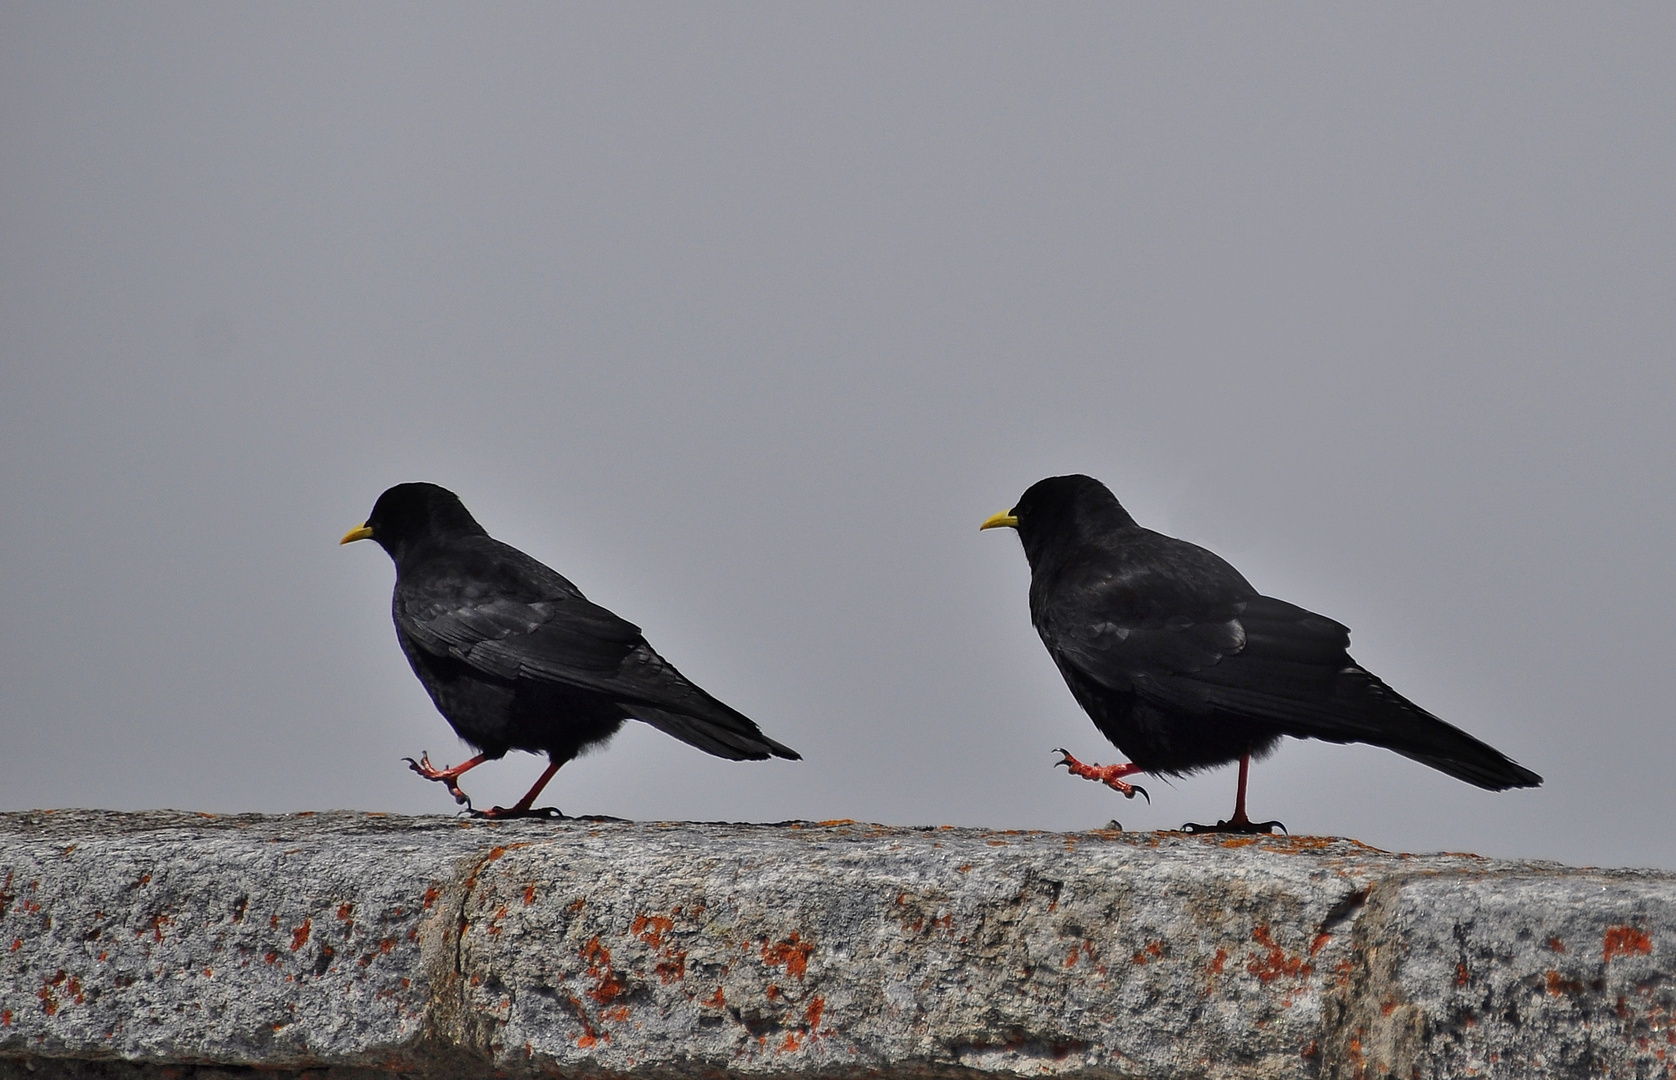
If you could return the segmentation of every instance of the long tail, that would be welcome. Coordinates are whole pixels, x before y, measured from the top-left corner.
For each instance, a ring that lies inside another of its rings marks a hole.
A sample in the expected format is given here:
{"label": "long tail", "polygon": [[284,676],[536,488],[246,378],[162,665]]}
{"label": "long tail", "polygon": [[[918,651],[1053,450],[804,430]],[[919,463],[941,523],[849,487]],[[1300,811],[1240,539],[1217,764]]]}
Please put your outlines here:
{"label": "long tail", "polygon": [[[1363,668],[1353,666],[1341,672],[1335,695],[1336,702],[1348,707],[1371,728],[1351,736],[1354,740],[1381,746],[1474,785],[1491,790],[1540,786],[1543,777],[1508,758],[1501,752],[1412,703]],[[1316,734],[1318,738],[1332,739],[1332,735]]]}
{"label": "long tail", "polygon": [[798,752],[764,735],[756,723],[686,679],[674,666],[642,642],[614,684],[614,689],[624,693],[618,703],[625,713],[705,752],[732,760],[762,760],[771,757],[800,760]]}
{"label": "long tail", "polygon": [[771,756],[800,761],[801,754],[763,734],[758,726],[742,714],[712,698],[708,701],[714,708],[703,709],[703,716],[685,714],[629,702],[623,706],[631,715],[686,743],[713,755],[733,760],[764,760]]}
{"label": "long tail", "polygon": [[[1542,778],[1493,748],[1409,701],[1352,661],[1338,670],[1326,687],[1315,681],[1320,696],[1286,695],[1234,685],[1215,685],[1210,696],[1215,704],[1237,715],[1261,718],[1288,736],[1340,743],[1358,742],[1384,747],[1476,786],[1492,790],[1541,785]],[[1299,682],[1318,680],[1305,665],[1268,661],[1263,674],[1272,681],[1294,668],[1304,673]]]}

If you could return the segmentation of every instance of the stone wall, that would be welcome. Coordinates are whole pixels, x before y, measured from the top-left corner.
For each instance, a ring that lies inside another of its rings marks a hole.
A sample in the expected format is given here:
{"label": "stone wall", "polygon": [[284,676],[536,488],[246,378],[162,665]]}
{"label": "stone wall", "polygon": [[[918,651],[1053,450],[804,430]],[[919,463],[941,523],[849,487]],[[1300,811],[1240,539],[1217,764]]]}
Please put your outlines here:
{"label": "stone wall", "polygon": [[834,823],[765,825],[525,821],[498,823],[340,813],[241,817],[65,811],[0,816],[0,1076],[185,1077],[261,1069],[266,1075],[681,1076],[1043,1075],[1117,1077],[1676,1076],[1676,875],[1493,861],[1465,855],[1400,856],[1325,837],[1217,839],[1146,832],[1026,833]]}

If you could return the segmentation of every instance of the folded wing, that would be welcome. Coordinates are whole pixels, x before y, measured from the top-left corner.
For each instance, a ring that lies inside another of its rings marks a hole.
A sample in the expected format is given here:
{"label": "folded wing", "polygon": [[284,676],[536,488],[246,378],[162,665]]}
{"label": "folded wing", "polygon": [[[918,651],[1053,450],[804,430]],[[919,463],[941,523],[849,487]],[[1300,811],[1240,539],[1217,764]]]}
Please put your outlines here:
{"label": "folded wing", "polygon": [[1111,689],[1134,692],[1158,705],[1202,715],[1220,712],[1265,722],[1278,734],[1336,742],[1364,742],[1385,747],[1476,785],[1494,790],[1540,783],[1540,777],[1485,744],[1408,701],[1359,665],[1348,655],[1349,631],[1342,624],[1281,600],[1256,594],[1237,598],[1231,591],[1201,603],[1195,615],[1151,620],[1117,595],[1101,597],[1097,588],[1076,603],[1057,605],[1059,617],[1041,632],[1059,662]]}
{"label": "folded wing", "polygon": [[[519,583],[521,598],[501,596],[477,599],[433,587],[429,593],[397,597],[397,625],[414,645],[434,655],[452,657],[485,674],[510,681],[535,680],[594,691],[614,701],[628,714],[714,755],[732,759],[797,758],[796,752],[765,736],[753,721],[695,686],[646,643],[638,627],[583,597],[569,582],[547,571],[563,585],[541,588],[529,579]],[[533,591],[548,594],[539,598],[528,598]]]}

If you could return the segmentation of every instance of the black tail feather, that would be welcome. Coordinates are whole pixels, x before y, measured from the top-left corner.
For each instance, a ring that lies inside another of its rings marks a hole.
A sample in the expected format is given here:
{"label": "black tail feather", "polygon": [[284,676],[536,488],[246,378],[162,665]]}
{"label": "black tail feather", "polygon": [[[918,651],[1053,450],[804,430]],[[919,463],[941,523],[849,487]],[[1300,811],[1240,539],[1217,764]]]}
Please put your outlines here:
{"label": "black tail feather", "polygon": [[1357,713],[1358,726],[1373,729],[1356,735],[1356,740],[1384,747],[1464,781],[1489,790],[1540,786],[1543,777],[1509,759],[1505,754],[1407,700],[1382,681],[1359,667],[1352,666],[1341,672],[1336,700]]}
{"label": "black tail feather", "polygon": [[641,704],[624,704],[625,710],[638,719],[686,743],[713,755],[731,760],[761,760],[774,757],[800,761],[800,754],[763,734],[753,721],[712,699],[708,715],[701,717],[656,708]]}
{"label": "black tail feather", "polygon": [[[1511,760],[1499,751],[1410,702],[1366,670],[1352,664],[1341,669],[1329,696],[1311,699],[1236,686],[1213,685],[1209,695],[1215,704],[1236,714],[1263,719],[1288,736],[1340,743],[1360,742],[1389,749],[1469,783],[1491,790],[1540,786],[1543,777]],[[1288,666],[1278,661],[1265,666],[1265,676]]]}

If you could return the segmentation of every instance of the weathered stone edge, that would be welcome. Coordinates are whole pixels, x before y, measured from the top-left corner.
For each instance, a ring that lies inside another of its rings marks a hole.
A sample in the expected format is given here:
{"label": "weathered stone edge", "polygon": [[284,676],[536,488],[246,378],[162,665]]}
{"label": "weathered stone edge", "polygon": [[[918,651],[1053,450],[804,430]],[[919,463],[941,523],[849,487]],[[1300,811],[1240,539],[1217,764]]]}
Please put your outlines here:
{"label": "weathered stone edge", "polygon": [[[1424,1019],[1418,1006],[1400,1002],[1396,1008],[1385,1007],[1400,990],[1399,955],[1384,945],[1399,933],[1391,927],[1406,888],[1444,879],[1488,883],[1543,876],[1551,879],[1657,883],[1668,887],[1672,903],[1676,903],[1676,876],[1647,871],[1577,868],[1548,864],[1496,862],[1467,857],[1442,867],[1423,864],[1433,856],[1413,859],[1371,852],[1361,869],[1368,882],[1342,919],[1354,938],[1354,974],[1346,987],[1331,993],[1323,1022],[1320,1068],[1324,1075],[1362,1074],[1367,1046],[1353,1046],[1357,1033],[1375,1032],[1380,1055],[1378,1075],[1409,1075],[1426,1056]],[[466,908],[493,859],[493,836],[469,854],[456,858],[421,937],[421,964],[431,989],[423,1033],[377,1060],[285,1061],[258,1070],[274,1077],[310,1075],[353,1078],[399,1075],[492,1075],[496,1071],[478,1035],[479,1026],[468,1000],[459,958]],[[25,1076],[176,1077],[245,1074],[251,1069],[243,1063],[196,1061],[129,1061],[93,1055],[54,1056],[0,1051],[0,1077]],[[717,1067],[675,1068],[666,1063],[645,1070],[566,1069],[566,1075],[596,1077],[726,1075]],[[889,1071],[927,1077],[993,1075],[985,1071],[902,1062]],[[839,1077],[873,1075],[877,1070],[793,1070],[785,1075]],[[0,846],[8,830],[0,824]]]}

